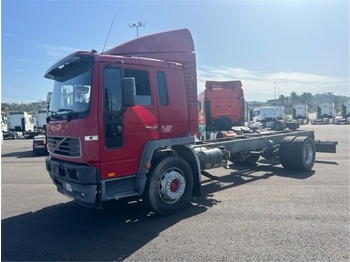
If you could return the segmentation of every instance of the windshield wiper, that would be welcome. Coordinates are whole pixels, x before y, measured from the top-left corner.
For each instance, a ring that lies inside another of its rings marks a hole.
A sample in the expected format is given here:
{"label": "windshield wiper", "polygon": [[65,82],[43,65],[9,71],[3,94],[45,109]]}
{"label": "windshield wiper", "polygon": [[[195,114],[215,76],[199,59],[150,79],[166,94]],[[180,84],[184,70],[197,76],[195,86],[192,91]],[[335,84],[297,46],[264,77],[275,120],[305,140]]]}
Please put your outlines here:
{"label": "windshield wiper", "polygon": [[53,116],[56,116],[58,114],[56,113],[58,112],[54,111],[49,110],[48,113],[49,113]]}
{"label": "windshield wiper", "polygon": [[51,118],[54,119],[58,119],[63,117],[55,111],[53,111],[49,110],[48,113],[51,114],[47,116],[46,121],[48,123],[50,122]]}
{"label": "windshield wiper", "polygon": [[64,108],[60,108],[59,107],[58,112],[67,112],[66,118],[68,123],[69,121],[70,123],[70,121],[72,118],[77,116],[77,112],[72,109]]}
{"label": "windshield wiper", "polygon": [[64,108],[60,108],[59,107],[58,112],[64,112],[77,113],[72,109]]}

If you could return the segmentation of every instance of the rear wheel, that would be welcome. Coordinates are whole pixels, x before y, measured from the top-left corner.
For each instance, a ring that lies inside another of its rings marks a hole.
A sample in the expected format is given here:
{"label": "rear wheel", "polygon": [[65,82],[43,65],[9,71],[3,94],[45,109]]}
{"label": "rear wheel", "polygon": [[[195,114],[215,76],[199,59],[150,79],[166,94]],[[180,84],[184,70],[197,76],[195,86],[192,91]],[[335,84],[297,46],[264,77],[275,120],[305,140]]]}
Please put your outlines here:
{"label": "rear wheel", "polygon": [[278,121],[277,123],[276,121],[276,130],[283,130],[283,128],[282,123]]}
{"label": "rear wheel", "polygon": [[280,144],[279,155],[280,161],[283,167],[287,169],[292,169],[293,164],[291,160],[291,146],[296,137],[294,136],[286,136],[282,141],[281,146]]}
{"label": "rear wheel", "polygon": [[171,156],[159,160],[152,164],[152,168],[149,173],[147,181],[144,199],[148,207],[157,213],[164,215],[167,215],[182,209],[190,202],[193,186],[193,176],[191,168],[186,161],[179,157]]}
{"label": "rear wheel", "polygon": [[303,136],[301,137],[291,137],[293,136],[284,138],[281,144],[279,154],[281,163],[284,168],[294,170],[302,171],[306,171],[311,170],[315,162],[316,150],[314,142],[311,138]]}
{"label": "rear wheel", "polygon": [[293,157],[293,169],[301,171],[307,171],[311,170],[315,162],[316,150],[314,141],[311,138],[307,137],[297,137],[294,141],[291,147],[291,153]]}

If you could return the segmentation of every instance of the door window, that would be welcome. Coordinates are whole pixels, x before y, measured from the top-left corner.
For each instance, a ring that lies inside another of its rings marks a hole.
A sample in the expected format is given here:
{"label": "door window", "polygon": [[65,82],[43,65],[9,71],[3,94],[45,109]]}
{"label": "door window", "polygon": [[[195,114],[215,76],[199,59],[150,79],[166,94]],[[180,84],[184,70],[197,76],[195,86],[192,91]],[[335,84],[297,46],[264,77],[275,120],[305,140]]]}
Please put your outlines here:
{"label": "door window", "polygon": [[131,69],[125,69],[125,77],[131,77],[135,78],[136,90],[136,105],[142,105],[146,106],[152,104],[151,96],[150,85],[149,75],[147,71]]}
{"label": "door window", "polygon": [[168,93],[166,79],[164,72],[158,71],[156,74],[157,79],[158,95],[159,103],[161,106],[165,106],[169,105],[168,97]]}

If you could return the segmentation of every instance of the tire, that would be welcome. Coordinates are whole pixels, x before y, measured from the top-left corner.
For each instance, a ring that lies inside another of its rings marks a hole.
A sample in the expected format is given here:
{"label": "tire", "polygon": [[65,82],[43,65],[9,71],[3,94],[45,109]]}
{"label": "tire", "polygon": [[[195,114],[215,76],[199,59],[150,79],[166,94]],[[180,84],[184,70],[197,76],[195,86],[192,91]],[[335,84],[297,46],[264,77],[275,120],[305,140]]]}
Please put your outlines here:
{"label": "tire", "polygon": [[282,123],[280,122],[276,122],[276,130],[283,130],[282,125]]}
{"label": "tire", "polygon": [[144,197],[144,201],[149,208],[159,214],[166,215],[179,211],[189,204],[191,198],[193,187],[193,176],[192,171],[188,163],[180,157],[174,156],[162,158],[152,163],[152,167],[148,175]]}
{"label": "tire", "polygon": [[293,157],[293,168],[294,170],[303,171],[307,171],[311,170],[314,164],[316,155],[316,150],[314,141],[311,138],[302,136],[304,137],[297,137],[293,142],[291,146],[290,152]]}
{"label": "tire", "polygon": [[16,133],[13,134],[13,139],[17,139],[18,138],[18,134]]}
{"label": "tire", "polygon": [[294,136],[286,136],[282,141],[281,146],[280,144],[279,154],[280,162],[285,169],[292,169],[293,167],[293,163],[291,157],[291,148],[293,141],[297,138]]}
{"label": "tire", "polygon": [[300,123],[287,123],[287,127],[291,130],[296,130],[300,127],[299,124]]}

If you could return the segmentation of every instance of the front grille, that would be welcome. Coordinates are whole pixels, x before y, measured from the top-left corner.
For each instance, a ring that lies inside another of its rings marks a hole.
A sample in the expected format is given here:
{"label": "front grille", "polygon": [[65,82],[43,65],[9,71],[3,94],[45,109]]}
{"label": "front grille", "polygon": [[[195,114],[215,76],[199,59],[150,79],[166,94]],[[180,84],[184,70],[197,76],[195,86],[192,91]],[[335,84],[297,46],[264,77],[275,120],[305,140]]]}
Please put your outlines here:
{"label": "front grille", "polygon": [[80,157],[81,155],[81,151],[80,140],[79,138],[61,137],[48,137],[48,143],[49,151],[52,153],[63,156],[70,157]]}

